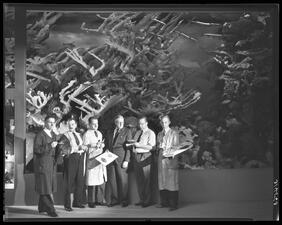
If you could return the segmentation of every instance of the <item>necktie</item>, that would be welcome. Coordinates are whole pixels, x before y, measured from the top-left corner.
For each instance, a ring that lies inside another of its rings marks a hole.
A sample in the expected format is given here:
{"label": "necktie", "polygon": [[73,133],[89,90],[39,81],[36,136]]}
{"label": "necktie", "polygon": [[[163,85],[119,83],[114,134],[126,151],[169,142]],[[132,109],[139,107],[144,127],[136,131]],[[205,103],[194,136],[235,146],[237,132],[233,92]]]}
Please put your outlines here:
{"label": "necktie", "polygon": [[143,133],[143,132],[142,130],[137,140],[137,142],[139,142]]}
{"label": "necktie", "polygon": [[72,132],[74,137],[75,137],[76,143],[78,146],[79,144],[80,143],[78,138],[76,134],[74,133],[76,132]]}
{"label": "necktie", "polygon": [[94,133],[97,138],[98,136],[97,131],[94,130]]}
{"label": "necktie", "polygon": [[113,146],[115,143],[119,133],[119,129],[117,129],[113,140]]}

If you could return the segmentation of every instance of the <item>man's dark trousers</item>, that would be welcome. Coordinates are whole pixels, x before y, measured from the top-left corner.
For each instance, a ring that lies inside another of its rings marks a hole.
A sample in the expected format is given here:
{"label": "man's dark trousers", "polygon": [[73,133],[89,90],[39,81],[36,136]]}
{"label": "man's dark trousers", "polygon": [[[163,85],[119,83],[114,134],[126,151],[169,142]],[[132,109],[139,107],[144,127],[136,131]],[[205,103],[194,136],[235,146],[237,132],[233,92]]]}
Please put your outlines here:
{"label": "man's dark trousers", "polygon": [[67,207],[71,207],[71,199],[70,197],[71,193],[74,193],[73,205],[81,205],[83,201],[83,194],[85,181],[85,177],[83,173],[84,165],[84,153],[81,154],[77,153],[73,153],[68,156],[64,156],[64,170],[63,174],[64,188],[64,206]]}
{"label": "man's dark trousers", "polygon": [[136,179],[138,192],[140,200],[140,201],[143,205],[147,205],[151,204],[151,178],[150,173],[152,157],[151,159],[151,153],[134,153],[133,156],[133,166],[134,172]]}
{"label": "man's dark trousers", "polygon": [[[128,176],[127,169],[125,169],[121,168],[122,163],[117,160],[107,166],[107,176],[108,180],[105,187],[105,194],[106,202],[109,204],[115,204],[128,203]],[[113,195],[115,190],[117,190],[117,196]],[[117,189],[115,189],[115,181],[117,185]]]}

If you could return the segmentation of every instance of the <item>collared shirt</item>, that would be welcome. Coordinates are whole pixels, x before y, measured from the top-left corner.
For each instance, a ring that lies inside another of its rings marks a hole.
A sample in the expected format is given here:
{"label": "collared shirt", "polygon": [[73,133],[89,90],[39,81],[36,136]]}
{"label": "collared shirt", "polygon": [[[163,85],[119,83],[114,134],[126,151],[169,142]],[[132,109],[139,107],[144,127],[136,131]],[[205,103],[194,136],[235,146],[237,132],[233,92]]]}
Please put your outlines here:
{"label": "collared shirt", "polygon": [[[149,145],[153,147],[156,145],[156,135],[151,129],[147,128],[148,129],[144,130],[140,138],[139,143],[143,145]],[[137,153],[147,153],[151,151],[143,148],[139,148],[139,147],[135,149]],[[139,137],[142,131],[143,130],[138,130],[140,131],[137,131],[134,137],[134,140],[138,140]]]}
{"label": "collared shirt", "polygon": [[52,134],[51,133],[52,131],[46,128],[44,128],[45,133],[50,137],[52,138]]}
{"label": "collared shirt", "polygon": [[[64,134],[68,139],[70,142],[71,150],[70,154],[74,153],[79,151],[79,146],[82,145],[83,143],[82,139],[79,133],[75,131],[71,132],[73,131],[69,131]],[[79,145],[76,142],[76,140],[73,133],[75,133],[75,134],[79,141]]]}

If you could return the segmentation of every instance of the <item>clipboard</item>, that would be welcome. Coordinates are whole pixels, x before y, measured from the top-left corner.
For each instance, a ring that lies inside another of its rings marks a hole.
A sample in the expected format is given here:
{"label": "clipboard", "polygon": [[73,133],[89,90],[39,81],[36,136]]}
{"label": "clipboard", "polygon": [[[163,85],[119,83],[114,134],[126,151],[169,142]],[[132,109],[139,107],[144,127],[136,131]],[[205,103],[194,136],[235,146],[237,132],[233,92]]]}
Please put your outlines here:
{"label": "clipboard", "polygon": [[190,149],[193,147],[193,144],[189,145],[188,147],[181,149],[181,148],[173,150],[173,151],[162,155],[165,157],[167,158],[169,157],[173,157],[173,159],[176,155],[181,154],[181,153]]}
{"label": "clipboard", "polygon": [[116,159],[118,158],[118,156],[109,151],[104,152],[103,154],[101,154],[95,158],[98,161],[105,166],[106,166],[112,162]]}

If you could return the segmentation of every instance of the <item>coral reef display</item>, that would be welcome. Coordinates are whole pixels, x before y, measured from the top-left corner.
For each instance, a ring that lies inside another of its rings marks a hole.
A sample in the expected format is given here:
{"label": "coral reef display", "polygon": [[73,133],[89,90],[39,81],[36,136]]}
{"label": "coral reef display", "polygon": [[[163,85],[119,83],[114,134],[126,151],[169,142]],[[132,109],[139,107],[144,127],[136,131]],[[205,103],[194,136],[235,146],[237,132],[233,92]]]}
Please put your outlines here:
{"label": "coral reef display", "polygon": [[[41,12],[27,11],[26,86],[27,125],[28,143],[32,142],[33,133],[42,127],[45,116],[50,113],[57,114],[57,133],[63,133],[66,129],[65,119],[72,114],[79,119],[79,129],[86,130],[88,118],[94,115],[101,117],[100,128],[102,132],[110,129],[114,115],[120,113],[126,116],[126,125],[135,131],[137,124],[136,117],[143,114],[148,117],[149,125],[156,133],[160,131],[159,116],[168,113],[172,115],[174,127],[179,131],[181,142],[192,143],[194,147],[181,155],[180,167],[193,169],[202,168],[231,168],[272,166],[273,156],[274,94],[273,45],[272,16],[267,12],[241,12],[228,17],[228,13],[162,12],[133,12],[89,13],[87,21],[82,21],[78,28],[81,35],[92,35],[93,42],[77,44],[74,40],[63,42],[54,38],[53,31],[60,22],[66,18],[83,16],[66,12]],[[195,49],[205,55],[188,67],[183,65],[184,55],[180,50],[189,44],[189,49],[184,50],[192,56]],[[6,59],[5,71],[13,71],[13,60]],[[12,39],[6,39],[4,49],[12,49]],[[47,40],[53,40],[59,47],[51,50]],[[197,35],[188,29],[201,28]],[[94,38],[99,36],[99,42]]]}

